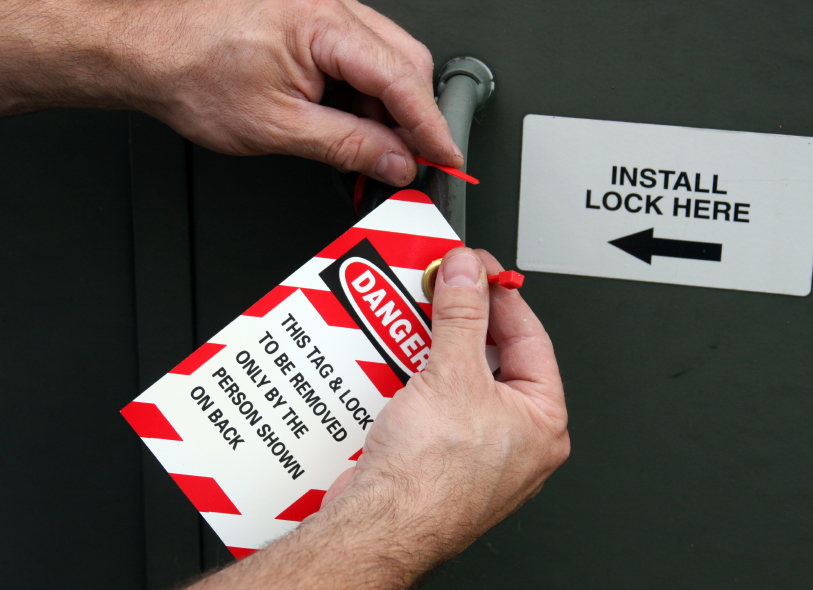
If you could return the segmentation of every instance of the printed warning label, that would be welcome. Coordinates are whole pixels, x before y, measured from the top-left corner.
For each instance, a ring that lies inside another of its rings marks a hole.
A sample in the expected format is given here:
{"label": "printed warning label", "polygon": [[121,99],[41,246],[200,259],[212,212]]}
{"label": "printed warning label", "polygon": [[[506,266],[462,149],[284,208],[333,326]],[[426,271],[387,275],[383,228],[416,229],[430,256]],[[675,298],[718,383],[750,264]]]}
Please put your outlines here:
{"label": "printed warning label", "polygon": [[[396,194],[289,277],[122,410],[122,414],[237,558],[244,557],[285,533],[319,508],[325,493],[337,476],[357,461],[378,413],[414,372],[420,371],[429,357],[431,345],[431,306],[420,287],[424,269],[434,260],[462,244],[427,196],[409,189]],[[495,370],[496,346],[487,346],[486,354]]]}
{"label": "printed warning label", "polygon": [[810,294],[813,269],[813,193],[813,147],[811,138],[528,115],[524,123],[518,254],[520,269],[592,276],[797,295]]}

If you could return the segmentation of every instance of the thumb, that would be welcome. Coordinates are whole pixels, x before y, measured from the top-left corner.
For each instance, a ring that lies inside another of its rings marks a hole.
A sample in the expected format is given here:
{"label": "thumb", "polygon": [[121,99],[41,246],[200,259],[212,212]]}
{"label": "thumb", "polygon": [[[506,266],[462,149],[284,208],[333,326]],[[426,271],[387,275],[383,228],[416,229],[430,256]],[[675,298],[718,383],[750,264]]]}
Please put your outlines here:
{"label": "thumb", "polygon": [[297,131],[295,142],[290,151],[297,155],[325,162],[343,171],[356,171],[393,186],[406,186],[416,175],[417,165],[407,145],[392,129],[376,121],[313,103],[303,103],[299,105],[303,111],[299,117],[303,124]]}
{"label": "thumb", "polygon": [[431,353],[426,370],[431,376],[435,375],[443,379],[453,376],[459,376],[462,370],[469,374],[472,370],[487,369],[485,358],[485,343],[489,312],[489,292],[483,263],[473,250],[466,248],[459,248],[451,251],[445,256],[438,273],[434,293],[432,315],[432,342]]}

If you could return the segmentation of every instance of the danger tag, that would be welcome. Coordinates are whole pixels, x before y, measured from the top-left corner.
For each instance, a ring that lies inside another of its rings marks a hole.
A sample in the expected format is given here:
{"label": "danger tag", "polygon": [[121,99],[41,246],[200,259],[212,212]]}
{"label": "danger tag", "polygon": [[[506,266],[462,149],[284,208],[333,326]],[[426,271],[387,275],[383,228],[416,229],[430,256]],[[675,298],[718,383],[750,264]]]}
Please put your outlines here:
{"label": "danger tag", "polygon": [[[431,305],[420,288],[425,268],[462,243],[429,198],[416,190],[404,190],[394,195],[267,294],[122,410],[125,418],[236,557],[243,558],[290,530],[320,507],[323,496],[334,480],[360,457],[366,436],[384,405],[428,361],[432,344]],[[497,370],[497,347],[487,344],[485,352],[492,370]]]}

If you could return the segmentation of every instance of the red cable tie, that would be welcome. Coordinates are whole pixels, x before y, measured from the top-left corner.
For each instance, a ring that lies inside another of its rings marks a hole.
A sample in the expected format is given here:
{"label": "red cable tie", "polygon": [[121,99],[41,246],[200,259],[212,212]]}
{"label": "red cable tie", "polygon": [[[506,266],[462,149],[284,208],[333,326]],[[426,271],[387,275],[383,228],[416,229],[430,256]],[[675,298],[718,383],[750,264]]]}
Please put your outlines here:
{"label": "red cable tie", "polygon": [[524,275],[515,271],[512,270],[508,271],[503,271],[496,275],[487,276],[488,283],[497,283],[501,286],[508,289],[516,289],[522,287],[525,277]]}
{"label": "red cable tie", "polygon": [[435,167],[451,175],[461,179],[476,186],[480,181],[473,177],[455,168],[434,163],[421,156],[415,156],[416,161],[418,164]]}

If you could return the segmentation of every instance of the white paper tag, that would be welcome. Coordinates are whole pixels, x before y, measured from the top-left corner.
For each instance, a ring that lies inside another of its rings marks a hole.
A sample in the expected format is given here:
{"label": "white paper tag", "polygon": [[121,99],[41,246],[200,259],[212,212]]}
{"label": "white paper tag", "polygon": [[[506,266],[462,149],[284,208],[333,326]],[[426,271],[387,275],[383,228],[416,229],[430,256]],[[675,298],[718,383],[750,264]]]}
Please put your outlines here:
{"label": "white paper tag", "polygon": [[[383,406],[413,373],[423,369],[431,344],[431,305],[420,290],[425,267],[462,243],[429,199],[417,190],[397,193],[317,255],[122,410],[123,415],[237,558],[242,558],[295,527],[303,519],[317,510],[326,491],[338,475],[357,461],[369,429]],[[497,369],[497,348],[489,343],[485,352],[493,371]]]}
{"label": "white paper tag", "polygon": [[529,115],[524,123],[517,264],[521,269],[580,275],[796,295],[810,294],[813,265],[813,151],[812,138]]}

